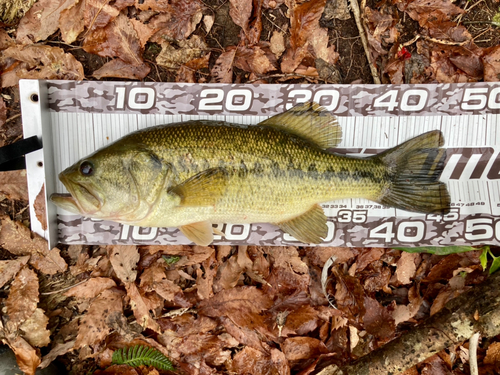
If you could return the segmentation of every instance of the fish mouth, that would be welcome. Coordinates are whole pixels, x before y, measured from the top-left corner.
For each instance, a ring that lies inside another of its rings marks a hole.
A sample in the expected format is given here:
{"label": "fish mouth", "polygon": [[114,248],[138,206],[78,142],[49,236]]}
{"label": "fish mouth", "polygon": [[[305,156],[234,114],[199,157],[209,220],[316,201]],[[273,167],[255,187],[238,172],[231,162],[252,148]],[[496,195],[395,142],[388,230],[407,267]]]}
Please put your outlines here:
{"label": "fish mouth", "polygon": [[60,174],[59,178],[69,192],[69,194],[65,194],[55,193],[50,196],[51,201],[58,206],[70,212],[84,215],[94,213],[100,210],[102,206],[102,202],[98,195],[94,193],[81,183],[72,181],[68,177],[63,174]]}

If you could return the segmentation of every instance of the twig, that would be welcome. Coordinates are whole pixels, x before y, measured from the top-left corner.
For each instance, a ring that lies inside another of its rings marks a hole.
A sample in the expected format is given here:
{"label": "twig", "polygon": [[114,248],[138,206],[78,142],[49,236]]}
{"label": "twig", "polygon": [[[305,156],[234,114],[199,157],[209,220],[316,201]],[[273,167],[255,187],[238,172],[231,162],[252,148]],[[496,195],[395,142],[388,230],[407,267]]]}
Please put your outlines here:
{"label": "twig", "polygon": [[39,294],[41,295],[50,295],[59,293],[67,290],[82,284],[89,280],[89,278],[78,283],[68,287],[55,291],[49,292],[45,292]]}
{"label": "twig", "polygon": [[302,78],[310,80],[314,80],[321,79],[318,77],[313,77],[301,74],[295,73],[291,73],[293,74],[273,74],[259,77],[259,78],[245,82],[248,84],[264,79],[273,78],[285,78],[289,79],[296,78]]}
{"label": "twig", "polygon": [[462,46],[468,43],[468,41],[459,42],[449,41],[434,38],[417,34],[414,38],[409,41],[402,44],[400,45],[403,47],[407,47],[412,44],[415,43],[418,39],[422,38],[426,40],[434,43],[447,45],[458,46]]}
{"label": "twig", "polygon": [[372,61],[371,54],[369,48],[367,38],[363,26],[361,22],[361,15],[357,0],[349,0],[351,7],[351,11],[353,12],[356,23],[358,29],[368,62],[370,68],[371,74],[375,84],[379,84],[381,83],[380,79],[378,75],[378,71],[373,62]]}
{"label": "twig", "polygon": [[9,118],[4,122],[7,123],[16,119],[22,115],[19,113]]}
{"label": "twig", "polygon": [[473,375],[477,375],[479,374],[478,370],[477,359],[477,350],[480,333],[478,332],[477,332],[470,338],[469,343],[469,354],[470,374]]}

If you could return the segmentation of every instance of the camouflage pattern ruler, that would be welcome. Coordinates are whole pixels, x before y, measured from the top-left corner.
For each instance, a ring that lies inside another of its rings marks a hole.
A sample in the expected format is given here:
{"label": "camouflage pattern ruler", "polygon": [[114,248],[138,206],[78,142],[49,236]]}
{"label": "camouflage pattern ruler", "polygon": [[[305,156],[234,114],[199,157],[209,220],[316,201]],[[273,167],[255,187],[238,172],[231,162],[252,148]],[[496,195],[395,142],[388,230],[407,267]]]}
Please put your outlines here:
{"label": "camouflage pattern ruler", "polygon": [[[47,197],[53,192],[66,192],[57,178],[58,173],[84,156],[130,132],[150,126],[194,119],[214,119],[246,124],[256,124],[264,119],[288,109],[297,103],[314,100],[338,116],[343,132],[343,140],[336,152],[352,155],[369,156],[430,130],[439,129],[444,133],[447,158],[442,178],[448,185],[452,200],[452,211],[444,216],[417,214],[385,207],[363,199],[347,199],[323,204],[328,219],[329,233],[322,246],[388,247],[393,246],[426,246],[500,244],[500,83],[413,85],[245,85],[113,82],[35,81],[21,81],[22,108],[25,137],[37,134],[43,139],[44,149],[29,155],[27,162],[33,230],[46,237],[53,246],[58,242],[69,244],[188,244],[188,240],[176,228],[138,228],[106,221],[89,219],[59,211],[49,202],[47,211],[48,227],[44,229],[36,218],[33,202],[45,182]],[[300,244],[271,224],[222,223],[217,225],[226,237],[216,236],[215,244],[247,244],[270,245]]]}

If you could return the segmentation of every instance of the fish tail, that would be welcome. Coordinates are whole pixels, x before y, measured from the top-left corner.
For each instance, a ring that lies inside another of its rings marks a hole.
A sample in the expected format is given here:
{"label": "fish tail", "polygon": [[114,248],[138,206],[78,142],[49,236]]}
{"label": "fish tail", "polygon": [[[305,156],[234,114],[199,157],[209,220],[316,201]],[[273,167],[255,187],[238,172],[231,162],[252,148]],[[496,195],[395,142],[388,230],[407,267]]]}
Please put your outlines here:
{"label": "fish tail", "polygon": [[443,146],[444,140],[441,131],[434,130],[413,138],[402,144],[373,157],[380,159],[388,171],[388,182],[384,187],[378,201],[383,204],[389,206],[415,212],[439,214],[445,214],[449,212],[450,204],[450,196],[445,183],[439,181],[446,157],[446,150],[438,147]]}

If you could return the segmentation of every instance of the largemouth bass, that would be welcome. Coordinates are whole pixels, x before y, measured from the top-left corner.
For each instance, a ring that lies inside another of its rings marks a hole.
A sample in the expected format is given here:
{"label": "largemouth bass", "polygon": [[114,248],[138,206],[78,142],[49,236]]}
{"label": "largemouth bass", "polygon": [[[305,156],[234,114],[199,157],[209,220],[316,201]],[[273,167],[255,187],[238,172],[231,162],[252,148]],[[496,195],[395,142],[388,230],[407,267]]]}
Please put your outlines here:
{"label": "largemouth bass", "polygon": [[375,156],[364,158],[341,156],[328,151],[341,141],[341,130],[334,116],[316,103],[304,103],[253,126],[237,125],[219,121],[197,120],[153,127],[132,133],[82,159],[59,174],[59,178],[71,194],[53,194],[50,200],[65,210],[85,216],[145,227],[178,227],[189,240],[201,245],[209,245],[213,240],[212,224],[225,222],[236,223],[273,223],[304,243],[320,243],[327,234],[327,219],[319,203],[345,198],[365,198],[385,205],[415,212],[441,214],[449,212],[450,198],[445,184],[439,181],[445,158],[442,133],[436,130],[428,132]]}

